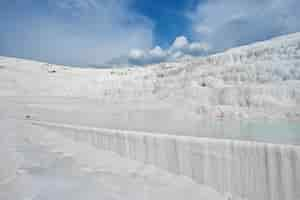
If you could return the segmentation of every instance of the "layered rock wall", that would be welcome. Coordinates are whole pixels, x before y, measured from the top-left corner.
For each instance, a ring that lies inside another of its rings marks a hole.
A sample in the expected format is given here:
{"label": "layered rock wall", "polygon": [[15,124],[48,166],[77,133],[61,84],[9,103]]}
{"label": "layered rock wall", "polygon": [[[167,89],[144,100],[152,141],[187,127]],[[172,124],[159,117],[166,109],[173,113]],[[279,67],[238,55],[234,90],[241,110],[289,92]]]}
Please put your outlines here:
{"label": "layered rock wall", "polygon": [[105,129],[96,129],[88,128],[37,122],[36,125],[47,127],[58,131],[75,140],[87,142],[101,149],[112,151],[122,156],[162,168],[172,173],[187,176],[199,183],[207,185],[224,194],[229,194],[236,198],[242,198],[252,200],[295,200],[300,199],[300,147],[291,145],[280,145],[261,143],[246,141],[240,141],[206,138],[199,138],[180,136],[175,136],[137,132],[124,131]]}

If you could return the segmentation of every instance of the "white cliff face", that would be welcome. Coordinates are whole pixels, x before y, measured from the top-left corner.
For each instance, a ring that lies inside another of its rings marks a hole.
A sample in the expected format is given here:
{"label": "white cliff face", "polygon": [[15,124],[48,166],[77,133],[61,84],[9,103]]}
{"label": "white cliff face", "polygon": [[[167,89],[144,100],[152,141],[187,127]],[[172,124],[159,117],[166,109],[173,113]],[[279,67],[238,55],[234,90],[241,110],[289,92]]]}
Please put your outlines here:
{"label": "white cliff face", "polygon": [[[61,125],[58,132],[75,139],[91,143],[102,149],[113,151],[123,156],[166,169],[173,173],[187,176],[200,183],[207,185],[224,194],[228,193],[236,197],[243,197],[247,199],[280,199],[295,200],[300,198],[298,190],[300,166],[299,162],[300,124],[300,34],[296,33],[271,40],[229,50],[225,52],[207,57],[186,59],[171,63],[163,63],[142,68],[105,69],[73,68],[13,58],[0,57],[0,119],[12,119],[29,123],[33,120],[38,121],[40,126],[46,126],[48,122]],[[91,131],[80,128],[75,132],[71,125],[126,130],[133,130],[138,132],[110,131],[104,129]],[[16,168],[0,167],[0,179],[6,179],[5,174],[14,173]],[[247,140],[239,141],[196,138],[200,136],[215,138]],[[70,124],[72,131],[68,132],[63,124]],[[15,166],[14,160],[7,160],[8,166]],[[0,150],[1,155],[7,153]],[[276,145],[268,143],[281,143]]]}
{"label": "white cliff face", "polygon": [[300,193],[298,189],[300,185],[300,147],[291,145],[276,145],[272,144],[241,141],[212,139],[213,138],[198,138],[182,136],[177,136],[157,134],[141,132],[134,132],[118,130],[100,129],[62,124],[48,123],[36,121],[32,124],[46,128],[54,131],[59,132],[65,136],[74,140],[88,143],[96,147],[101,149],[115,152],[122,156],[161,168],[178,175],[183,175],[191,178],[197,182],[211,187],[222,194],[235,199],[264,200],[295,200],[300,198]]}
{"label": "white cliff face", "polygon": [[9,144],[6,139],[8,139],[5,137],[11,137],[9,136],[3,136],[4,134],[2,133],[0,137],[0,155],[1,159],[0,172],[0,196],[1,198],[1,194],[11,186],[10,182],[15,180],[16,178],[17,166],[16,155],[14,151],[12,151],[14,148],[13,144]]}
{"label": "white cliff face", "polygon": [[[27,105],[24,109],[28,108],[38,119],[53,120],[49,115],[43,115],[42,109],[55,112],[57,105],[51,105],[53,101],[64,103],[63,107],[64,111],[59,117],[63,120],[69,120],[71,115],[74,123],[86,124],[103,127],[170,133],[174,134],[201,135],[210,136],[209,130],[201,130],[200,124],[210,121],[224,120],[234,122],[251,120],[284,121],[294,121],[299,122],[300,116],[300,34],[296,33],[271,40],[229,50],[225,52],[207,57],[182,60],[172,63],[163,63],[142,68],[110,69],[98,69],[72,68],[12,58],[0,57],[0,97],[20,97]],[[85,119],[79,115],[90,116],[90,119]]]}
{"label": "white cliff face", "polygon": [[[63,200],[67,199],[78,200],[95,200],[104,199],[127,200],[163,200],[167,199],[180,200],[187,198],[193,200],[203,199],[220,200],[226,200],[224,196],[207,186],[198,184],[190,178],[169,173],[165,170],[120,156],[113,152],[105,151],[98,149],[87,143],[78,141],[73,141],[68,138],[64,137],[64,131],[57,132],[33,125],[29,122],[10,118],[0,120],[0,144],[1,159],[0,172],[0,200],[27,200],[48,199]],[[5,154],[1,153],[5,150]]]}

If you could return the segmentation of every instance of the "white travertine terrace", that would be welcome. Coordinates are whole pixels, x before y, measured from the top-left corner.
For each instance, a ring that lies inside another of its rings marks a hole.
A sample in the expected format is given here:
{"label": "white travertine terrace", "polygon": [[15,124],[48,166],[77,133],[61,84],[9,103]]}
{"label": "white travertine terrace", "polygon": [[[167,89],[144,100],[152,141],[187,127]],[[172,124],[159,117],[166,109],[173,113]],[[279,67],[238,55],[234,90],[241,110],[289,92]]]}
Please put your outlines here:
{"label": "white travertine terrace", "polygon": [[300,195],[299,187],[300,183],[300,147],[298,146],[261,143],[207,138],[199,138],[184,136],[177,136],[138,132],[81,127],[69,125],[64,125],[37,121],[32,124],[55,130],[76,141],[84,141],[101,149],[115,152],[122,156],[159,167],[179,175],[183,175],[191,178],[201,184],[208,185],[224,195],[229,194],[234,198],[271,200],[294,200],[299,199]]}
{"label": "white travertine terrace", "polygon": [[180,110],[180,114],[198,118],[210,116],[214,118],[220,116],[231,119],[260,118],[299,119],[300,113],[299,109],[300,93],[300,34],[296,33],[247,46],[229,50],[225,52],[207,57],[187,59],[172,63],[163,63],[142,68],[110,69],[97,70],[93,69],[73,68],[45,64],[36,62],[4,57],[0,58],[1,96],[45,96],[80,97],[112,102],[126,105],[133,104],[140,110],[154,111],[149,115],[156,114],[156,109],[152,109],[153,106],[173,111]]}
{"label": "white travertine terrace", "polygon": [[[229,193],[235,198],[271,200],[300,200],[299,190],[300,184],[300,134],[300,34],[296,33],[255,44],[228,50],[223,53],[201,58],[187,58],[171,63],[164,63],[139,68],[107,69],[73,68],[14,58],[0,57],[0,120],[8,118],[29,122],[34,119],[39,126],[51,128],[67,136],[90,142],[100,148],[116,152],[121,155],[166,169],[173,173],[184,175],[209,186],[224,194]],[[272,130],[260,125],[259,134],[256,129],[248,133],[243,124],[249,121],[264,122],[273,122],[277,125]],[[7,170],[14,172],[14,162],[8,158],[7,167],[0,167],[0,182],[6,178]],[[286,123],[288,128],[280,134],[275,134],[275,129]],[[7,146],[2,145],[0,154],[7,154]],[[125,132],[130,129],[136,132]],[[201,135],[210,138],[200,138]],[[84,128],[81,126],[97,128]]]}

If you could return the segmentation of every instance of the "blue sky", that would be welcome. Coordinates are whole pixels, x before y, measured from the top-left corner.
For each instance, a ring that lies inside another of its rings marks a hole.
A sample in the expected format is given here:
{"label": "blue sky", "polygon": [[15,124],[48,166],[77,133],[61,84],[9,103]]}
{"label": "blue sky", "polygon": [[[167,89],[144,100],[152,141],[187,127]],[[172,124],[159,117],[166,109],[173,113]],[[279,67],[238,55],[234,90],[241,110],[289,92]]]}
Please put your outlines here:
{"label": "blue sky", "polygon": [[165,47],[169,46],[177,36],[184,35],[190,35],[189,27],[190,23],[190,18],[186,15],[188,10],[189,11],[196,7],[198,0],[157,0],[147,1],[136,1],[134,4],[134,9],[146,16],[150,18],[155,24],[154,28],[155,40],[156,44],[161,45],[159,46]]}
{"label": "blue sky", "polygon": [[28,58],[54,63],[82,66],[107,63],[113,61],[127,61],[134,64],[144,64],[160,62],[174,59],[186,55],[201,55],[261,40],[288,33],[300,31],[300,15],[298,9],[300,5],[299,0],[167,0],[58,0],[0,0],[0,55]]}

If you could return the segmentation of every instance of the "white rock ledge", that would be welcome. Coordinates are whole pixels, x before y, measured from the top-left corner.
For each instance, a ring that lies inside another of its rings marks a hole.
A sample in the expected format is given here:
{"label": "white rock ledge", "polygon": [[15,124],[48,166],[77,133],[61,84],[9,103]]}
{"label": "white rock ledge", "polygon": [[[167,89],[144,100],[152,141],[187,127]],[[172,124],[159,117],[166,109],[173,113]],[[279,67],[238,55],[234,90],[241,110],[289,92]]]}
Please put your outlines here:
{"label": "white rock ledge", "polygon": [[190,177],[199,183],[207,185],[224,194],[231,194],[234,198],[243,198],[251,200],[300,200],[300,146],[290,145],[271,144],[246,141],[206,138],[200,138],[185,136],[179,136],[138,132],[84,127],[44,122],[34,121],[33,124],[57,131],[75,140],[85,141],[101,149],[115,152],[120,155],[165,169],[173,173]]}

